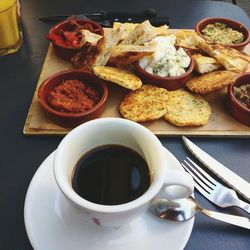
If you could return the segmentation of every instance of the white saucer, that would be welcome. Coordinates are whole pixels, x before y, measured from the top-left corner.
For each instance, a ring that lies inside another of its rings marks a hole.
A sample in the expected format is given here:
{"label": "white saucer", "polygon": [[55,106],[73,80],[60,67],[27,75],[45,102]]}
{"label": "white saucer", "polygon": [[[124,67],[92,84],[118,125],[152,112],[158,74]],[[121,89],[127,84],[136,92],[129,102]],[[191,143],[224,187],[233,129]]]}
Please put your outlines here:
{"label": "white saucer", "polygon": [[[47,158],[41,165],[34,176],[29,186],[25,200],[24,215],[26,230],[30,241],[34,249],[39,250],[121,250],[175,250],[184,248],[190,236],[193,227],[194,219],[181,223],[161,220],[147,212],[129,224],[116,229],[99,227],[86,219],[84,213],[71,205],[62,194],[55,181],[53,174],[53,162],[54,152],[47,157]],[[183,169],[177,160],[170,152],[166,150],[169,168],[176,169]]]}

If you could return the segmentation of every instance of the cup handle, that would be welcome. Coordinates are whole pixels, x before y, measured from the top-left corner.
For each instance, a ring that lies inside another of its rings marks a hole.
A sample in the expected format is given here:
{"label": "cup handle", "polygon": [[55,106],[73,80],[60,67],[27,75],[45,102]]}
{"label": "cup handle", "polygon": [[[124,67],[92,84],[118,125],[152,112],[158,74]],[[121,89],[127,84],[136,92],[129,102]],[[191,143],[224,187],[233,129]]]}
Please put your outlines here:
{"label": "cup handle", "polygon": [[162,188],[160,192],[160,196],[162,196],[167,199],[171,200],[175,199],[179,199],[188,197],[193,194],[194,188],[193,179],[191,175],[185,172],[180,171],[176,170],[170,170],[172,171],[168,171],[165,177],[164,183]]}

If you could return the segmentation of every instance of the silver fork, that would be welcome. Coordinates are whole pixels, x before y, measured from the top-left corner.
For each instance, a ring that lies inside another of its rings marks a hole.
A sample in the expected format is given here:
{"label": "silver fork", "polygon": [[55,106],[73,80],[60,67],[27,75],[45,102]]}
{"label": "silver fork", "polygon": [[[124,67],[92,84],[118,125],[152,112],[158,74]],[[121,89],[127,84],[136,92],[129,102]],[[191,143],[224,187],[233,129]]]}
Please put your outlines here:
{"label": "silver fork", "polygon": [[187,156],[187,158],[182,165],[186,170],[188,172],[191,174],[194,180],[194,184],[196,189],[204,196],[210,201],[217,205],[221,207],[225,207],[236,206],[240,208],[249,213],[250,213],[250,204],[243,201],[239,199],[236,193],[233,189],[228,188],[222,184],[218,182],[208,174],[189,158]]}

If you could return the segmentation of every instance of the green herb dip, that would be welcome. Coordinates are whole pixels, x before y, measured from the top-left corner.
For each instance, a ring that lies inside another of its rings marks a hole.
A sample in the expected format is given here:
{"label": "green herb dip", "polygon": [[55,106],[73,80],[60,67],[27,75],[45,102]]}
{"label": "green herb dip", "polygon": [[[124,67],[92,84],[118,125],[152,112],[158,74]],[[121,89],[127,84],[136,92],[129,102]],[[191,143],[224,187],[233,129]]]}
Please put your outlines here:
{"label": "green herb dip", "polygon": [[232,44],[236,44],[240,43],[244,41],[244,36],[241,32],[234,30],[226,25],[226,24],[218,22],[214,22],[216,23],[206,25],[205,28],[203,28],[201,32],[203,36],[205,36],[210,42],[214,42],[228,45]]}

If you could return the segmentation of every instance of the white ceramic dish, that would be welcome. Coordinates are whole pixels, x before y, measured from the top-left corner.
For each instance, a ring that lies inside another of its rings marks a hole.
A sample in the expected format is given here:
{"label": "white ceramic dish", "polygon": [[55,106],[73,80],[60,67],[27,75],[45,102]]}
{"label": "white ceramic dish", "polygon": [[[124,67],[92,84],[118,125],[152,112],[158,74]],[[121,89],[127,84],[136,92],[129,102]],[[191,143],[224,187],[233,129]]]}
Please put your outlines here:
{"label": "white ceramic dish", "polygon": [[[53,163],[54,153],[51,153],[41,165],[34,176],[29,186],[25,200],[24,213],[24,217],[27,234],[32,245],[35,250],[69,250],[67,249],[76,250],[80,249],[93,250],[125,250],[129,249],[144,250],[166,250],[176,250],[184,248],[190,236],[193,227],[194,219],[181,223],[162,220],[146,212],[140,217],[128,224],[119,228],[106,228],[97,226],[87,219],[83,212],[74,207],[64,198],[55,181],[53,174]],[[184,171],[178,161],[170,152],[166,150],[166,155],[169,163],[168,167],[171,169],[180,169]]]}

